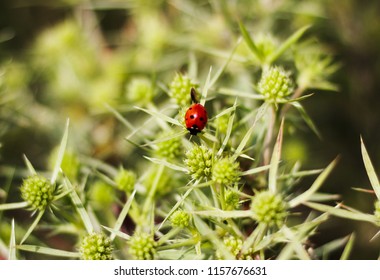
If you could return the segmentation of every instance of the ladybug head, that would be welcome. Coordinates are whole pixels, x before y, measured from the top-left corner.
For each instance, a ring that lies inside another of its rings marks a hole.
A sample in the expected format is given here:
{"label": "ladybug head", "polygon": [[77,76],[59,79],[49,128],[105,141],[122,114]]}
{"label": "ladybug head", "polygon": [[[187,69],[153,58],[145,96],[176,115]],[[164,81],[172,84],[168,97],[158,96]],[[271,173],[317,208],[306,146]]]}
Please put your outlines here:
{"label": "ladybug head", "polygon": [[201,131],[196,124],[191,125],[193,126],[187,128],[187,129],[190,133],[192,135],[197,135],[200,131],[201,133]]}

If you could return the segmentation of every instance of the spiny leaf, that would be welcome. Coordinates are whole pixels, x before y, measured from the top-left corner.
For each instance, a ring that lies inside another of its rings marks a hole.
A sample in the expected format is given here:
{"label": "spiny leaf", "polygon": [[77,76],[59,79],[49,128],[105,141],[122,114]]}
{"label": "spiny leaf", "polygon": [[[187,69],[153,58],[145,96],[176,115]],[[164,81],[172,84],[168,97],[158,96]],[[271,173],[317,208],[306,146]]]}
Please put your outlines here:
{"label": "spiny leaf", "polygon": [[311,196],[313,194],[319,189],[330,173],[335,166],[337,161],[337,157],[336,159],[332,161],[329,165],[317,178],[309,189],[303,193],[296,197],[292,199],[289,203],[289,207],[294,207],[298,205],[307,201]]}
{"label": "spiny leaf", "polygon": [[24,208],[28,206],[28,203],[26,202],[14,202],[16,203],[12,203],[0,204],[0,211],[6,210],[10,210]]}
{"label": "spiny leaf", "polygon": [[214,246],[214,248],[218,248],[219,253],[223,256],[224,259],[229,260],[235,259],[235,257],[220,239],[214,231],[201,219],[196,215],[193,216],[195,226],[198,230],[201,236],[208,239]]}
{"label": "spiny leaf", "polygon": [[268,179],[268,189],[274,193],[276,193],[277,177],[279,163],[281,158],[281,154],[282,142],[283,132],[284,120],[282,120],[278,135],[273,151],[270,164]]}
{"label": "spiny leaf", "polygon": [[310,28],[309,24],[308,26],[305,26],[299,29],[294,33],[284,42],[281,45],[276,51],[277,52],[272,53],[267,59],[268,64],[271,64],[281,56],[287,49],[298,41],[300,37],[304,34],[306,30]]}
{"label": "spiny leaf", "polygon": [[23,155],[24,160],[26,165],[28,169],[30,174],[32,175],[36,175],[37,173],[33,166],[26,156],[27,155]]}
{"label": "spiny leaf", "polygon": [[352,233],[349,238],[347,243],[342,254],[340,258],[340,260],[346,260],[348,259],[350,254],[352,251],[355,240],[355,235],[356,234]]}
{"label": "spiny leaf", "polygon": [[8,259],[11,260],[15,260],[17,259],[16,254],[16,243],[15,226],[14,219],[12,219],[11,228],[11,232],[9,246],[9,250]]}
{"label": "spiny leaf", "polygon": [[242,22],[239,22],[239,27],[244,40],[249,48],[252,52],[255,57],[261,62],[262,62],[264,58],[262,54],[251,37],[249,33],[246,28]]}
{"label": "spiny leaf", "polygon": [[159,165],[163,165],[169,168],[174,170],[179,171],[186,173],[188,173],[188,170],[185,168],[181,166],[171,163],[170,163],[163,159],[147,157],[148,156],[145,156],[143,157],[154,163]]}
{"label": "spiny leaf", "polygon": [[65,129],[61,142],[58,152],[54,167],[52,174],[51,180],[51,184],[54,184],[60,171],[60,167],[63,160],[64,155],[68,139],[69,121],[69,119],[67,119]]}
{"label": "spiny leaf", "polygon": [[19,245],[18,244],[17,249],[21,250],[26,251],[48,255],[60,257],[73,258],[78,258],[80,257],[80,253],[78,252],[71,252],[62,250],[54,249],[46,247],[31,245]]}
{"label": "spiny leaf", "polygon": [[38,214],[32,224],[28,229],[21,241],[20,244],[24,243],[24,242],[29,236],[35,228],[42,217],[44,213],[44,211],[39,211]]}
{"label": "spiny leaf", "polygon": [[169,123],[173,124],[177,126],[182,126],[179,122],[179,121],[164,114],[160,112],[147,109],[142,108],[135,106],[133,107],[135,108],[155,117],[156,117]]}
{"label": "spiny leaf", "polygon": [[361,136],[361,148],[363,160],[366,170],[368,176],[371,183],[372,187],[374,190],[378,200],[380,200],[380,185],[379,180],[377,176],[374,168],[367,151],[362,138]]}
{"label": "spiny leaf", "polygon": [[322,204],[311,202],[304,202],[303,204],[309,207],[322,212],[326,212],[332,215],[343,218],[348,219],[362,221],[369,222],[373,224],[377,225],[377,221],[375,217],[372,215],[359,212],[354,212],[347,210],[334,207]]}
{"label": "spiny leaf", "polygon": [[[136,190],[135,189],[129,197],[122,210],[117,219],[113,228],[114,232],[119,231],[127,215],[134,198],[135,194],[136,194]],[[110,238],[112,241],[115,237],[115,233],[112,233]]]}
{"label": "spiny leaf", "polygon": [[64,181],[64,185],[67,191],[68,190],[72,190],[69,194],[75,208],[81,218],[88,233],[92,233],[94,230],[94,228],[92,224],[91,219],[78,195],[74,189],[70,181],[65,176]]}

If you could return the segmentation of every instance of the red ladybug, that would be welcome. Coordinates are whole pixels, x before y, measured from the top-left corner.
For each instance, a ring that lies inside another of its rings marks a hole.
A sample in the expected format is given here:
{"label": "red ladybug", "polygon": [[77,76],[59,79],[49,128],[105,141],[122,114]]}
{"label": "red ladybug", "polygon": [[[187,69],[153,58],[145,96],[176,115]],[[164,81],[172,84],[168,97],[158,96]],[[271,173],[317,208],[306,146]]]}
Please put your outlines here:
{"label": "red ladybug", "polygon": [[185,120],[186,126],[189,131],[191,135],[196,135],[204,129],[207,123],[208,118],[207,113],[205,107],[198,103],[195,97],[196,93],[194,88],[191,88],[191,97],[192,101],[196,104],[191,105],[187,111],[185,115]]}

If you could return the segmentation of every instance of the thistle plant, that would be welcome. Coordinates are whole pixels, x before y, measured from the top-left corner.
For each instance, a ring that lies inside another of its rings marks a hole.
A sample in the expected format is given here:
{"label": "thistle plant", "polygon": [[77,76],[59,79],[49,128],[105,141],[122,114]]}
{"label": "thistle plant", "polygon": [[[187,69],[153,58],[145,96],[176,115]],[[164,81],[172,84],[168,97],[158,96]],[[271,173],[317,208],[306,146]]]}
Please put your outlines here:
{"label": "thistle plant", "polygon": [[[125,9],[128,13],[128,26],[118,36],[103,36],[101,27],[89,34],[72,20],[50,28],[39,36],[32,48],[30,64],[34,76],[26,79],[26,85],[16,83],[9,67],[0,78],[0,92],[4,93],[11,89],[29,102],[17,122],[2,110],[0,114],[12,123],[22,124],[19,129],[29,126],[40,132],[50,131],[52,135],[45,145],[29,143],[40,148],[30,154],[44,153],[42,160],[24,158],[25,166],[16,166],[12,175],[8,168],[0,168],[8,187],[0,190],[0,210],[5,213],[0,219],[0,240],[4,241],[3,224],[11,231],[7,259],[28,258],[26,251],[52,258],[95,260],[124,259],[150,260],[165,259],[322,259],[334,249],[344,247],[343,259],[349,257],[354,237],[330,241],[338,246],[318,243],[312,248],[307,248],[316,233],[325,230],[321,225],[333,216],[380,225],[380,197],[379,182],[363,143],[363,159],[375,196],[372,213],[365,213],[343,204],[339,195],[323,192],[322,188],[329,177],[333,176],[337,160],[307,169],[303,167],[305,156],[291,161],[281,151],[291,138],[309,130],[320,136],[317,127],[304,108],[304,100],[313,103],[312,90],[335,90],[339,87],[329,80],[338,67],[333,58],[322,51],[317,42],[308,38],[314,30],[308,25],[288,24],[278,35],[269,27],[277,26],[280,10],[273,9],[274,15],[263,20],[258,14],[258,24],[252,22],[251,8],[262,3],[229,3],[200,6],[189,1],[186,8],[197,9],[210,20],[205,31],[193,14],[184,14],[179,1],[173,1],[169,9],[163,1],[152,6],[137,2]],[[208,122],[203,130],[191,136],[185,126],[184,115],[193,102],[198,102],[207,110]],[[33,221],[16,218],[13,223],[6,209],[32,212]],[[52,235],[69,246],[58,250],[44,241]],[[237,23],[225,10],[234,4],[241,21]],[[10,95],[1,98],[0,106],[13,104]],[[62,128],[62,116],[69,116],[72,121]],[[191,100],[190,94],[193,87],[199,93],[196,100]],[[58,148],[50,149],[64,131]],[[42,91],[32,95],[29,91],[36,88]],[[16,230],[24,233],[19,240]],[[10,136],[9,129],[0,132]],[[208,38],[206,30],[214,30]],[[105,40],[113,47],[104,47]]]}

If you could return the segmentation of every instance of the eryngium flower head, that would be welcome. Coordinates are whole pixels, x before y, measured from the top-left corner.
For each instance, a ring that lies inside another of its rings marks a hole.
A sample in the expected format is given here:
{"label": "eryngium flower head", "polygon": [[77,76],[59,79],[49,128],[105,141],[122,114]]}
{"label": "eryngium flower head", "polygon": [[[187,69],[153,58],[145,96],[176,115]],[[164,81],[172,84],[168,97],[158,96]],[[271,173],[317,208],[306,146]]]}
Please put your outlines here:
{"label": "eryngium flower head", "polygon": [[234,160],[233,158],[226,157],[219,160],[216,160],[213,166],[212,171],[212,180],[217,183],[227,186],[230,186],[235,184],[239,182],[240,176],[240,174],[239,163]]}
{"label": "eryngium flower head", "polygon": [[152,260],[155,258],[156,252],[156,248],[157,244],[154,240],[153,236],[147,233],[142,232],[140,233],[135,233],[131,238],[128,243],[130,247],[129,248],[129,252],[135,259],[140,260]]}
{"label": "eryngium flower head", "polygon": [[182,210],[177,210],[171,215],[170,220],[171,223],[173,227],[186,228],[189,226],[190,222],[190,215],[186,212]]}
{"label": "eryngium flower head", "polygon": [[185,107],[189,105],[190,103],[190,94],[191,88],[197,88],[197,84],[191,80],[188,76],[178,73],[177,73],[170,85],[169,92],[169,96],[173,98],[180,107]]}
{"label": "eryngium flower head", "polygon": [[287,216],[287,204],[283,199],[281,195],[272,192],[268,190],[258,193],[253,197],[251,205],[251,210],[255,213],[255,217],[258,222],[265,224],[269,226],[274,226],[281,227],[285,220]]}
{"label": "eryngium flower head", "polygon": [[117,188],[127,193],[133,192],[136,181],[136,175],[133,171],[122,169],[120,169],[115,178],[115,182],[117,186]]}
{"label": "eryngium flower head", "polygon": [[113,247],[110,239],[105,234],[101,233],[91,233],[84,237],[81,242],[79,251],[83,260],[111,260],[112,258]]}
{"label": "eryngium flower head", "polygon": [[32,175],[24,180],[20,189],[22,199],[27,202],[30,207],[35,210],[43,211],[51,202],[53,198],[54,187],[47,179],[39,175]]}
{"label": "eryngium flower head", "polygon": [[287,97],[291,95],[293,90],[292,86],[292,82],[289,76],[289,74],[279,67],[271,67],[263,72],[262,76],[258,84],[258,88],[259,92],[263,95],[266,100],[271,103],[276,103],[283,100]]}
{"label": "eryngium flower head", "polygon": [[194,179],[209,178],[211,177],[212,168],[213,160],[213,155],[212,151],[205,146],[201,145],[202,146],[196,145],[193,148],[186,152],[186,156],[185,163],[188,167],[189,173]]}

